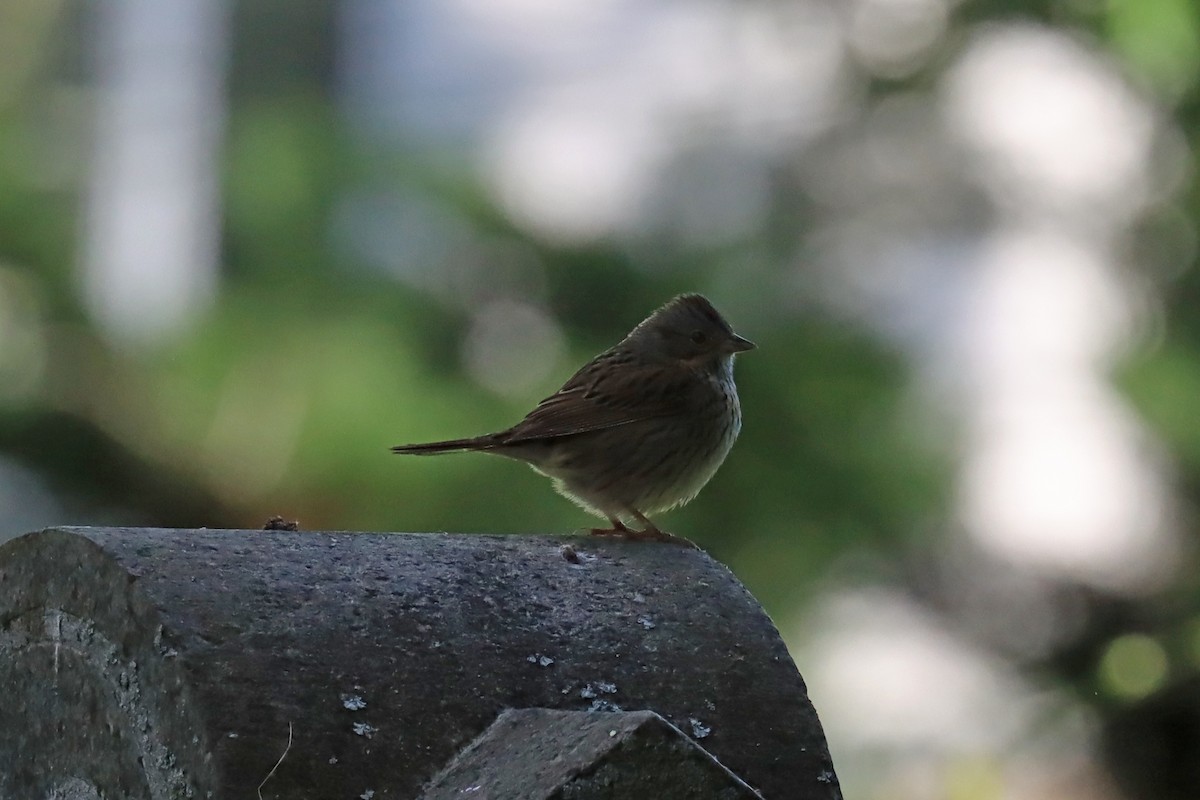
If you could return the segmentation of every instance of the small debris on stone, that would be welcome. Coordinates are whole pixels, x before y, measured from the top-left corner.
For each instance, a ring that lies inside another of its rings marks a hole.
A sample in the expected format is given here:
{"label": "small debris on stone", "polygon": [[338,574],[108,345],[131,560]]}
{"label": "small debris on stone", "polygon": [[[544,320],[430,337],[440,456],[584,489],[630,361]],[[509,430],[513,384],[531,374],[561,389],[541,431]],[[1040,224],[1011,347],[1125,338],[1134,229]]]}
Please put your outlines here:
{"label": "small debris on stone", "polygon": [[637,618],[637,622],[642,625],[645,629],[650,630],[656,627],[656,623],[654,622],[653,618],[648,615],[642,615]]}
{"label": "small debris on stone", "polygon": [[531,663],[535,664],[544,668],[554,664],[555,660],[552,658],[542,654],[535,654],[527,656],[526,660]]}
{"label": "small debris on stone", "polygon": [[569,544],[563,544],[560,548],[560,552],[563,558],[570,563],[575,564],[580,564],[581,562],[579,555],[573,546]]}
{"label": "small debris on stone", "polygon": [[698,739],[702,739],[708,737],[711,733],[711,727],[704,724],[699,720],[695,718],[689,718],[689,721],[693,738]]}
{"label": "small debris on stone", "polygon": [[580,689],[580,697],[587,700],[592,700],[592,705],[588,706],[588,711],[621,711],[620,706],[605,699],[600,698],[601,694],[617,694],[617,685],[605,680],[598,680]]}
{"label": "small debris on stone", "polygon": [[351,711],[357,711],[365,708],[367,704],[361,696],[357,695],[343,694],[341,698],[344,708]]}
{"label": "small debris on stone", "polygon": [[372,738],[377,729],[373,726],[367,723],[358,722],[353,724],[352,728],[355,734],[368,738]]}
{"label": "small debris on stone", "polygon": [[617,687],[614,683],[603,681],[597,681],[595,682],[586,684],[579,692],[581,698],[586,699],[593,699],[599,697],[600,694],[613,694],[617,692]]}
{"label": "small debris on stone", "polygon": [[299,531],[299,522],[295,520],[289,521],[278,515],[274,515],[264,525],[262,529],[265,531]]}
{"label": "small debris on stone", "polygon": [[606,712],[611,713],[624,710],[617,704],[604,699],[594,699],[587,710],[590,712]]}

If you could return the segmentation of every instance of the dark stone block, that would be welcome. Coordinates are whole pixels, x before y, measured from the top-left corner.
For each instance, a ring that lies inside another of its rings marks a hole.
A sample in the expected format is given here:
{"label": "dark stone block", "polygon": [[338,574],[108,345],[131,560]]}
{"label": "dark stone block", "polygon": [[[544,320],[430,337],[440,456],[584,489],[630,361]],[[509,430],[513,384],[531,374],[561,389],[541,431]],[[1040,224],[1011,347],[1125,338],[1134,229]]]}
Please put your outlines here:
{"label": "dark stone block", "polygon": [[507,711],[431,782],[420,800],[551,800],[604,800],[616,797],[640,797],[673,800],[708,798],[715,800],[762,800],[761,796],[680,731],[654,712],[593,712],[528,709]]}
{"label": "dark stone block", "polygon": [[765,797],[834,800],[840,795],[821,729],[799,675],[769,619],[730,572],[703,553],[670,545],[587,538],[94,528],[47,530],[0,545],[0,718],[0,797],[253,797],[260,784],[263,798],[409,798],[506,709],[653,710],[684,731]]}

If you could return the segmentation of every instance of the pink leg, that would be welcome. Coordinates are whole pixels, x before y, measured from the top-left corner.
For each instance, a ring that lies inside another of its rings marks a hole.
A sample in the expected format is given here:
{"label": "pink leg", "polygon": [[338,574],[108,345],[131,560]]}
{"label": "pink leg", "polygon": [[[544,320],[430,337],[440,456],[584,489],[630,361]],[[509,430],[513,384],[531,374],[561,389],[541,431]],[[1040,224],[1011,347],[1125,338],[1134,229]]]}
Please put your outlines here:
{"label": "pink leg", "polygon": [[613,528],[594,528],[590,530],[591,535],[604,536],[614,536],[619,535],[628,536],[631,532],[629,528],[619,519],[614,517],[608,517],[612,524]]}
{"label": "pink leg", "polygon": [[687,539],[661,530],[643,514],[635,509],[630,508],[630,514],[645,527],[642,531],[627,530],[626,536],[631,539],[659,541],[681,545],[694,549],[698,549],[694,543]]}

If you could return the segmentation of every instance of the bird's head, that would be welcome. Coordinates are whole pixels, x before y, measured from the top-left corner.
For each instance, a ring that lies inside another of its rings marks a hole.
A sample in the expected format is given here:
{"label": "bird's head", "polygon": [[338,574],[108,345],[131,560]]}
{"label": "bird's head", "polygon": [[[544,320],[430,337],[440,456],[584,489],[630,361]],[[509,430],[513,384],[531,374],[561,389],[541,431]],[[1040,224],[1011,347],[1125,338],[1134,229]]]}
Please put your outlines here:
{"label": "bird's head", "polygon": [[657,310],[635,328],[629,337],[656,355],[669,360],[685,362],[699,366],[708,363],[717,364],[728,361],[733,355],[755,348],[755,344],[733,332],[732,328],[706,298],[698,294],[684,294],[675,298]]}

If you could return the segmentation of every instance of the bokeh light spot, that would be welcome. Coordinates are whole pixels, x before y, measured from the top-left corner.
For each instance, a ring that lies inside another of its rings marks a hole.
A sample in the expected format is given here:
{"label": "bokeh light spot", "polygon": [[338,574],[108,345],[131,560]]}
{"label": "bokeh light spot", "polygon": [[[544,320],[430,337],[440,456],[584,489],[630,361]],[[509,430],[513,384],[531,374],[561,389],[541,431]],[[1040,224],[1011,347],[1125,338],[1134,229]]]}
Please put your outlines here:
{"label": "bokeh light spot", "polygon": [[565,352],[563,336],[558,324],[542,310],[531,305],[508,300],[497,300],[484,306],[476,315],[464,346],[464,359],[470,375],[482,385],[498,394],[518,398],[533,390],[552,374]]}
{"label": "bokeh light spot", "polygon": [[1107,692],[1113,695],[1130,699],[1144,697],[1162,686],[1167,676],[1168,666],[1167,656],[1161,645],[1149,636],[1141,634],[1128,634],[1112,641],[1100,661],[1099,676],[1101,683]]}

